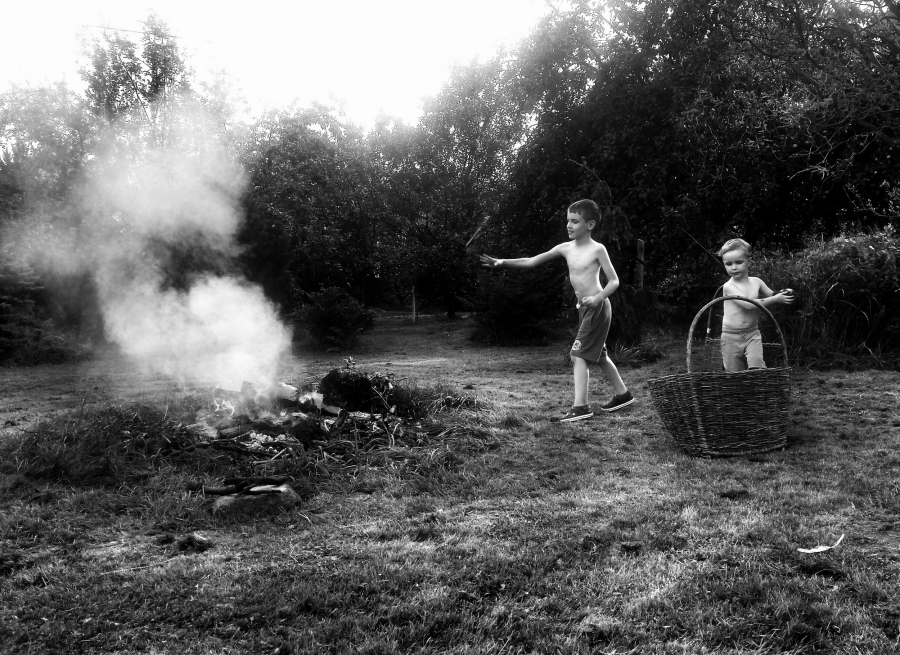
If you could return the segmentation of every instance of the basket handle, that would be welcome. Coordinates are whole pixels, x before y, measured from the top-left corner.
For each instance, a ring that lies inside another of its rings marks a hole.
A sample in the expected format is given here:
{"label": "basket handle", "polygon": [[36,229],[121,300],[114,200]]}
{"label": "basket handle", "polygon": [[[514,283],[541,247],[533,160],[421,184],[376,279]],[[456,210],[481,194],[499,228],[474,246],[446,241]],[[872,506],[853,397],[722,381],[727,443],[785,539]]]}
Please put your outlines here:
{"label": "basket handle", "polygon": [[778,336],[782,344],[784,363],[785,369],[790,366],[788,358],[786,342],[781,329],[774,317],[768,309],[757,300],[741,296],[724,296],[715,298],[700,309],[694,318],[690,327],[688,334],[686,353],[686,360],[687,372],[691,373],[691,350],[693,335],[698,321],[703,313],[714,305],[727,300],[739,300],[749,302],[757,306],[767,314],[776,328]]}
{"label": "basket handle", "polygon": [[[711,338],[713,317],[713,312],[710,311],[708,315],[706,335],[707,338]],[[724,295],[724,285],[718,288],[714,294],[713,299],[714,300],[718,297],[720,292]]]}

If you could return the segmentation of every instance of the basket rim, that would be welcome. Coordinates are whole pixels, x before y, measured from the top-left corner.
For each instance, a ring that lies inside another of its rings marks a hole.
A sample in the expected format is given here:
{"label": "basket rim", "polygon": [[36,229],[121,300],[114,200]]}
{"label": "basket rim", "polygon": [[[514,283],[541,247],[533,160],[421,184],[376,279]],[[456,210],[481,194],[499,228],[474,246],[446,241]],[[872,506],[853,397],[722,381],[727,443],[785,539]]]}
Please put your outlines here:
{"label": "basket rim", "polygon": [[759,300],[737,295],[729,296],[722,296],[714,299],[702,307],[695,316],[691,324],[688,334],[686,350],[686,371],[691,374],[691,349],[694,331],[699,320],[703,313],[718,303],[728,300],[739,300],[749,302],[757,306],[766,313],[775,327],[782,346],[782,355],[784,362],[783,368],[790,368],[790,363],[788,357],[788,352],[785,338],[779,325],[775,318],[772,314]]}

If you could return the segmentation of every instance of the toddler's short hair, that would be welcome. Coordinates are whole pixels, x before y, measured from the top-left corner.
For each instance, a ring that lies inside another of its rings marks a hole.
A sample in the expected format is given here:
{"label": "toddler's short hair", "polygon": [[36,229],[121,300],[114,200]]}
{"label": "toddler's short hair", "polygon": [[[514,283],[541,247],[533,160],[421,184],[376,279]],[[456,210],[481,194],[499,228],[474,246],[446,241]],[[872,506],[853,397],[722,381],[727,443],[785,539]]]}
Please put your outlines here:
{"label": "toddler's short hair", "polygon": [[750,257],[752,253],[750,244],[744,240],[739,238],[735,238],[727,241],[719,250],[717,254],[721,258],[728,252],[740,249],[744,250],[747,256]]}
{"label": "toddler's short hair", "polygon": [[574,213],[582,215],[587,222],[594,221],[599,225],[601,218],[601,213],[597,204],[593,201],[589,199],[582,199],[571,204],[568,208],[568,212]]}

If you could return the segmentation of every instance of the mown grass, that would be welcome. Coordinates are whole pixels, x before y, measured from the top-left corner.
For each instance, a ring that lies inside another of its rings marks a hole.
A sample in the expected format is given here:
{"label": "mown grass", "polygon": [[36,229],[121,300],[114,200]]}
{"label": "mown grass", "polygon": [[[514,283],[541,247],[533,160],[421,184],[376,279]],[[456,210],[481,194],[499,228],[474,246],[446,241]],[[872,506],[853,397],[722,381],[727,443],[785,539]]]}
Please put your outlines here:
{"label": "mown grass", "polygon": [[[567,426],[545,420],[571,401],[571,379],[559,347],[511,349],[475,348],[467,344],[465,324],[428,321],[419,325],[384,320],[353,354],[360,365],[424,385],[436,382],[484,400],[479,441],[471,447],[456,433],[455,457],[418,468],[387,460],[350,476],[323,479],[298,511],[262,520],[238,522],[212,518],[206,500],[183,489],[196,470],[160,461],[146,477],[121,479],[112,485],[51,483],[7,475],[0,525],[0,651],[19,653],[900,653],[900,548],[900,415],[895,377],[885,372],[796,371],[787,449],[753,457],[711,460],[687,457],[674,446],[652,409],[646,384],[651,377],[683,368],[680,343],[658,343],[669,356],[653,365],[620,368],[639,401],[628,410]],[[307,354],[285,365],[323,373],[336,363]],[[834,542],[843,534],[839,547],[817,555],[796,550]],[[213,541],[207,550],[188,547],[194,532]],[[608,395],[600,378],[592,381],[595,401]]]}

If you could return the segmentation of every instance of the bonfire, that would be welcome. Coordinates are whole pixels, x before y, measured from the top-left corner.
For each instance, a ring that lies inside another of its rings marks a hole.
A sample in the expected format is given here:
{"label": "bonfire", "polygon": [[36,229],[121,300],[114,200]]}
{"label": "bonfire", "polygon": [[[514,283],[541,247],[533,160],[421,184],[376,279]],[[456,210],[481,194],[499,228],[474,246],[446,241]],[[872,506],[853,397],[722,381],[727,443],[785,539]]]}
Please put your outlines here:
{"label": "bonfire", "polygon": [[157,407],[145,404],[101,406],[43,422],[7,446],[19,470],[30,478],[74,482],[127,482],[147,475],[153,468],[165,464],[187,464],[203,476],[187,485],[190,491],[212,495],[279,493],[287,485],[308,493],[320,481],[339,475],[360,480],[366,470],[389,467],[413,474],[425,467],[450,468],[457,460],[457,452],[491,447],[495,438],[478,416],[484,405],[474,396],[462,396],[440,387],[417,388],[397,380],[393,375],[362,371],[350,357],[343,367],[332,370],[321,379],[304,385],[279,382],[261,389],[246,382],[239,391],[217,388],[204,400],[201,393],[186,394],[176,406]]}

